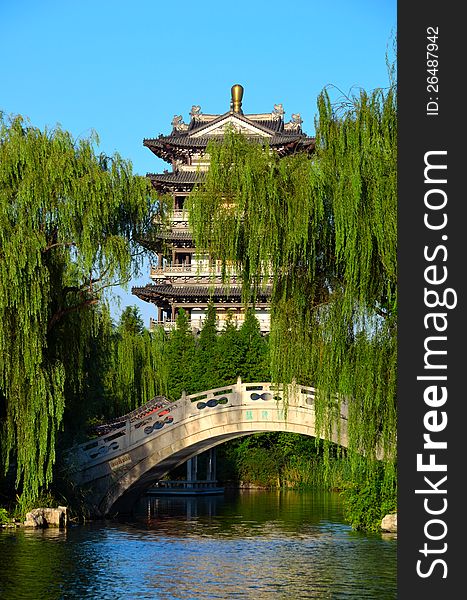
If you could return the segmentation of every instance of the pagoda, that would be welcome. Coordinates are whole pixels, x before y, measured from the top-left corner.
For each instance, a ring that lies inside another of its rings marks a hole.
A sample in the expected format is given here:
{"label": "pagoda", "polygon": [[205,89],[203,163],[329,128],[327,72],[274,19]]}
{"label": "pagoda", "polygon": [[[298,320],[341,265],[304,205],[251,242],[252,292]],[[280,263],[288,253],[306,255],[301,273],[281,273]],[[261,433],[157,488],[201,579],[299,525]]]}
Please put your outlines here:
{"label": "pagoda", "polygon": [[[315,140],[302,132],[300,113],[292,114],[289,122],[285,122],[283,104],[275,104],[271,113],[257,114],[244,114],[242,109],[243,87],[237,84],[231,87],[230,111],[220,114],[202,114],[200,106],[192,106],[189,123],[185,123],[181,115],[175,115],[172,121],[172,132],[168,135],[160,135],[156,138],[144,139],[143,144],[157,156],[171,165],[171,171],[147,175],[158,192],[173,197],[173,206],[169,225],[162,229],[156,240],[142,240],[142,244],[156,253],[158,262],[150,269],[151,283],[143,287],[132,287],[132,293],[142,300],[152,303],[157,307],[157,319],[151,320],[151,326],[159,324],[168,330],[174,326],[178,310],[183,308],[189,316],[192,330],[196,333],[201,329],[209,301],[216,307],[217,326],[220,330],[225,323],[229,312],[238,326],[243,322],[245,307],[242,299],[240,278],[232,274],[227,282],[222,280],[221,265],[196,250],[189,224],[185,202],[194,185],[202,182],[205,173],[209,167],[209,157],[205,151],[210,140],[221,140],[227,128],[243,133],[250,140],[265,143],[282,157],[297,152],[313,152]],[[271,287],[266,284],[255,300],[254,308],[262,333],[268,333],[270,325],[269,300]]]}

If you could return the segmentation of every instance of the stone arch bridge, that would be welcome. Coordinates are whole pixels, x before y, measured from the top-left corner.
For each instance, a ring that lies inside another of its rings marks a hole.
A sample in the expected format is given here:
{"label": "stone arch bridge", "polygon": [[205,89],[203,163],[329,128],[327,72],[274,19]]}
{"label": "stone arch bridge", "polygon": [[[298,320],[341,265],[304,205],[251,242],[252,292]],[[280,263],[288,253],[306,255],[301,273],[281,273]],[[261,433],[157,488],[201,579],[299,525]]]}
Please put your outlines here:
{"label": "stone arch bridge", "polygon": [[[153,484],[177,466],[205,451],[234,438],[255,433],[277,431],[291,432],[316,437],[315,422],[315,388],[294,384],[284,387],[266,383],[244,383],[239,379],[236,384],[182,397],[173,403],[162,397],[157,397],[138,409],[120,419],[99,428],[97,438],[70,449],[66,458],[68,474],[74,485],[80,488],[91,515],[101,517],[126,509]],[[347,403],[340,403],[340,414],[333,432],[329,440],[347,447]],[[287,398],[287,412],[283,407],[284,393]]]}

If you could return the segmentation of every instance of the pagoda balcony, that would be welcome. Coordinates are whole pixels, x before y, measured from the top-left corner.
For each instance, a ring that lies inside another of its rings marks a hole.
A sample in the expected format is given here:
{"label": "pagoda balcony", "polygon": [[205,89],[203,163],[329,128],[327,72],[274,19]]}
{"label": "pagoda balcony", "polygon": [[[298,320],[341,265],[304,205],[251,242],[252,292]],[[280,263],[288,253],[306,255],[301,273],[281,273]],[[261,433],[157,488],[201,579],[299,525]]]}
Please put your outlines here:
{"label": "pagoda balcony", "polygon": [[154,223],[159,224],[163,222],[163,221],[167,222],[167,219],[173,226],[178,227],[188,227],[189,214],[188,210],[184,209],[173,209],[166,212],[167,214],[164,220],[161,215],[157,214],[154,216],[153,221]]}
{"label": "pagoda balcony", "polygon": [[[203,277],[222,277],[222,270],[220,267],[204,268],[202,266],[191,264],[184,264],[182,265],[167,265],[163,267],[151,267],[151,271],[150,274],[152,278],[162,277],[168,275],[172,276],[189,274],[194,276]],[[235,276],[233,273],[231,276]]]}
{"label": "pagoda balcony", "polygon": [[[161,321],[151,318],[149,328],[151,332],[157,327],[163,327],[164,331],[169,332],[176,328],[176,321],[168,319],[168,320]],[[204,318],[192,318],[190,320],[190,326],[193,333],[199,333],[204,325]],[[270,329],[270,318],[258,318],[261,333],[269,333]],[[216,331],[222,331],[228,322],[226,319],[218,318],[216,320]],[[243,323],[243,319],[239,319],[236,323],[238,329]]]}
{"label": "pagoda balcony", "polygon": [[169,213],[170,218],[174,221],[188,221],[188,217],[189,215],[188,210],[182,209],[175,209]]}
{"label": "pagoda balcony", "polygon": [[156,327],[160,327],[162,326],[166,332],[168,332],[176,328],[176,321],[169,320],[163,321],[159,321],[155,319],[151,318],[150,317],[150,321],[149,330],[153,332]]}
{"label": "pagoda balcony", "polygon": [[[221,266],[211,267],[206,267],[196,264],[178,264],[174,265],[166,265],[162,267],[155,266],[151,266],[150,273],[151,279],[177,279],[183,277],[196,278],[206,280],[212,280],[212,278],[219,280],[223,279],[223,275]],[[241,283],[241,275],[232,271],[226,271],[226,278],[232,283],[236,282]],[[263,274],[262,283],[272,285],[273,279],[271,274]]]}

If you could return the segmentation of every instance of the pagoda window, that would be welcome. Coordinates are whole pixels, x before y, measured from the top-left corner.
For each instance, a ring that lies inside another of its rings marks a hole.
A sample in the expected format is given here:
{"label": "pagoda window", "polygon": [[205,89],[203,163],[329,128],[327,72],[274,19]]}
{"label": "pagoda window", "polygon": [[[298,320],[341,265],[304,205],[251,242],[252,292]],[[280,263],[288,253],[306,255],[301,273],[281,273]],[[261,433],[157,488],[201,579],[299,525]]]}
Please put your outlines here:
{"label": "pagoda window", "polygon": [[187,252],[186,253],[176,252],[174,257],[174,261],[175,265],[191,265],[191,262],[192,254]]}
{"label": "pagoda window", "polygon": [[187,197],[186,195],[176,195],[174,199],[174,209],[177,210],[183,210],[185,206],[185,202]]}

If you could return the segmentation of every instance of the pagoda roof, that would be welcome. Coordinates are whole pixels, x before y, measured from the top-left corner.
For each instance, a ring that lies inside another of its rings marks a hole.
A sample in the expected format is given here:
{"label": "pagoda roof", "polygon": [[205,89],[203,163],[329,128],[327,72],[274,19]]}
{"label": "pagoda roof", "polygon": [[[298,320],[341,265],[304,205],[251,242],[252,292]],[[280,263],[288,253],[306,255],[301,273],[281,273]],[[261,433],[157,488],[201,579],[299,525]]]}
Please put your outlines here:
{"label": "pagoda roof", "polygon": [[164,242],[186,242],[182,247],[186,247],[186,243],[193,242],[193,236],[192,231],[188,228],[177,228],[169,228],[159,231],[153,238],[142,238],[138,239],[138,243],[149,250],[155,252],[160,252],[164,250]]}
{"label": "pagoda roof", "polygon": [[299,114],[292,115],[292,120],[288,123],[284,123],[282,105],[276,105],[271,113],[251,114],[245,115],[240,111],[231,110],[223,114],[217,115],[203,115],[198,107],[192,107],[190,124],[185,124],[181,116],[175,116],[172,122],[173,128],[169,135],[160,135],[156,138],[145,138],[142,143],[159,157],[166,161],[171,162],[176,159],[186,161],[187,157],[194,152],[204,151],[211,140],[221,140],[225,133],[226,128],[230,127],[245,134],[248,139],[258,142],[266,143],[281,153],[288,153],[296,149],[305,150],[314,150],[315,139],[308,136],[301,129],[301,119]]}
{"label": "pagoda roof", "polygon": [[193,235],[191,230],[187,228],[181,229],[171,228],[160,232],[159,236],[161,239],[174,240],[193,240]]}
{"label": "pagoda roof", "polygon": [[[221,141],[223,136],[220,134],[214,134],[201,137],[192,138],[185,136],[172,135],[159,137],[154,139],[144,139],[144,145],[148,147],[154,152],[156,150],[167,151],[171,148],[183,150],[200,149],[204,150],[210,141]],[[314,146],[314,139],[306,136],[300,133],[293,133],[289,134],[283,133],[276,133],[270,136],[252,135],[248,136],[248,140],[259,142],[267,142],[269,146],[278,146],[300,141],[305,142],[307,146]]]}
{"label": "pagoda roof", "polygon": [[280,132],[283,128],[283,121],[272,113],[244,115],[242,112],[235,112],[232,110],[225,113],[217,115],[204,115],[200,114],[192,117],[189,125],[187,131],[190,136],[200,137],[205,132],[209,132],[219,128],[217,127],[225,120],[235,123],[235,119],[246,124],[253,125],[258,131],[262,131],[267,134],[274,132]]}
{"label": "pagoda roof", "polygon": [[[144,139],[143,144],[147,147],[157,156],[168,162],[178,159],[183,159],[190,155],[193,151],[204,151],[210,141],[221,141],[223,136],[218,134],[214,135],[192,138],[176,135],[163,136],[153,139]],[[310,138],[304,134],[299,133],[287,134],[284,133],[271,135],[270,137],[258,135],[249,135],[248,139],[253,142],[266,143],[271,147],[279,150],[279,154],[287,154],[292,151],[297,150],[313,151],[315,144],[314,138]]]}
{"label": "pagoda roof", "polygon": [[[183,285],[175,286],[168,284],[149,284],[143,287],[132,287],[132,293],[144,301],[155,303],[162,302],[190,301],[203,299],[207,301],[213,298],[229,299],[235,301],[240,302],[242,297],[242,290],[241,286],[235,285],[230,286],[222,285]],[[267,286],[266,290],[258,293],[259,300],[266,301],[270,296],[270,286]]]}
{"label": "pagoda roof", "polygon": [[165,172],[160,174],[148,173],[147,176],[156,187],[164,186],[171,187],[178,187],[176,186],[184,187],[186,186],[191,188],[195,184],[201,182],[205,178],[205,173],[201,171],[183,171],[179,170],[172,172]]}

